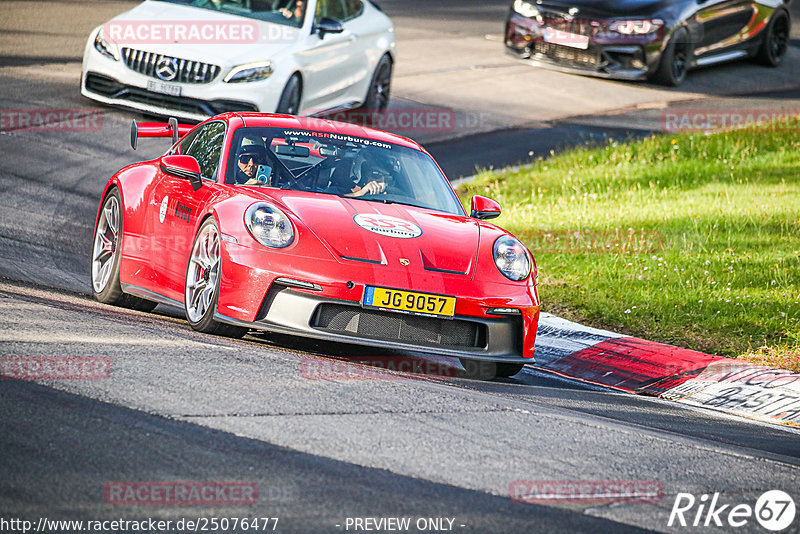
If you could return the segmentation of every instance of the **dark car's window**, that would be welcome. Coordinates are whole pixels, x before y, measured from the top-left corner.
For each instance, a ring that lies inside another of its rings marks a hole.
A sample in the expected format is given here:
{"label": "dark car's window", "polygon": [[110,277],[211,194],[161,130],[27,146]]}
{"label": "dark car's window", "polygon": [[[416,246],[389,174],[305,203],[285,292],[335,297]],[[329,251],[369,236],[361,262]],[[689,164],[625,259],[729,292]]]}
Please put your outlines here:
{"label": "dark car's window", "polygon": [[187,138],[181,144],[181,153],[195,157],[199,163],[202,177],[208,179],[212,178],[218,167],[224,140],[225,127],[223,123],[219,122],[211,122],[198,129],[190,135],[192,139]]}
{"label": "dark car's window", "polygon": [[301,28],[306,12],[307,0],[159,0],[165,2],[212,10],[264,21]]}
{"label": "dark car's window", "polygon": [[[249,128],[239,128],[233,136],[225,183],[238,186],[286,189],[334,195],[375,202],[405,204],[460,215],[465,213],[447,181],[430,156],[418,150],[394,144],[380,142],[370,139],[327,132],[269,128]],[[373,194],[371,182],[380,183],[382,190]]]}

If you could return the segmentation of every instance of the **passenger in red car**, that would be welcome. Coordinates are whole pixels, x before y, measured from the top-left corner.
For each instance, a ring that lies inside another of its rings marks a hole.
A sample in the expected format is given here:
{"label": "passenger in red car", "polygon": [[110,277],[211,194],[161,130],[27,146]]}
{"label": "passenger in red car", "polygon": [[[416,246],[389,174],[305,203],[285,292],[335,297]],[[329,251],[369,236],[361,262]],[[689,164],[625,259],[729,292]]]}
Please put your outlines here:
{"label": "passenger in red car", "polygon": [[362,186],[357,185],[350,190],[352,191],[344,196],[350,197],[361,197],[367,195],[374,195],[386,192],[387,186],[391,185],[393,181],[392,166],[390,162],[384,158],[378,157],[374,159],[366,159],[363,163],[361,169],[361,182],[366,184]]}

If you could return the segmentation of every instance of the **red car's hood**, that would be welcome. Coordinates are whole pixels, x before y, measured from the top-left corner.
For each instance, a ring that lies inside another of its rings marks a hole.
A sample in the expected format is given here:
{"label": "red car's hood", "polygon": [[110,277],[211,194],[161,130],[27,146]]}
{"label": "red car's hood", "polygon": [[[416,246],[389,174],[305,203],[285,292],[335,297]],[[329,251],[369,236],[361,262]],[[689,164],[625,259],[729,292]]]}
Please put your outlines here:
{"label": "red car's hood", "polygon": [[474,219],[398,204],[386,204],[328,195],[287,194],[282,194],[280,200],[339,257],[345,260],[385,264],[393,267],[468,275],[472,275],[475,265],[479,241],[479,226]]}

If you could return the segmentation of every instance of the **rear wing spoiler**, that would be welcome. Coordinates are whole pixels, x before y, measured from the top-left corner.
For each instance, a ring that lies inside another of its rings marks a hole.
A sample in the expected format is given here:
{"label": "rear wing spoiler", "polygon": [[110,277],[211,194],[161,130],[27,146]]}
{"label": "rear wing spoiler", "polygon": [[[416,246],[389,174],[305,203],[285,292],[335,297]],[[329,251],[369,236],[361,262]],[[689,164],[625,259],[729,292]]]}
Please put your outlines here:
{"label": "rear wing spoiler", "polygon": [[192,130],[196,126],[190,125],[179,124],[176,118],[170,118],[168,123],[138,123],[133,119],[131,129],[131,147],[136,150],[139,138],[171,137],[173,145],[182,137]]}

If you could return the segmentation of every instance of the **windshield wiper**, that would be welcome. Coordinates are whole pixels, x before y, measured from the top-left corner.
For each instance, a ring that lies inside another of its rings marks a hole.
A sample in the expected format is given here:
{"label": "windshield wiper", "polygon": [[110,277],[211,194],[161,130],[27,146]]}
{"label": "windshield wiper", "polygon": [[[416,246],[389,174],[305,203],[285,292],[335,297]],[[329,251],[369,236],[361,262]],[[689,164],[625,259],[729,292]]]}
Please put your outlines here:
{"label": "windshield wiper", "polygon": [[348,194],[337,194],[338,197],[347,199],[356,200],[360,200],[370,202],[376,202],[386,204],[395,204],[398,202],[392,200],[376,198],[370,198],[360,197],[348,196]]}
{"label": "windshield wiper", "polygon": [[370,202],[377,202],[385,204],[396,204],[397,202],[392,200],[379,198],[367,198],[361,197],[361,199]]}

